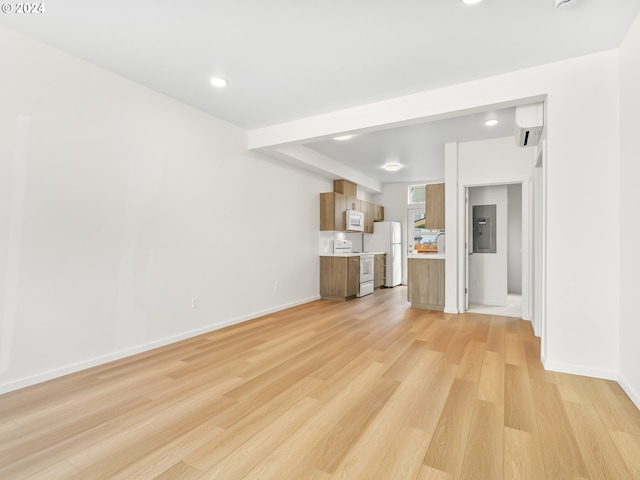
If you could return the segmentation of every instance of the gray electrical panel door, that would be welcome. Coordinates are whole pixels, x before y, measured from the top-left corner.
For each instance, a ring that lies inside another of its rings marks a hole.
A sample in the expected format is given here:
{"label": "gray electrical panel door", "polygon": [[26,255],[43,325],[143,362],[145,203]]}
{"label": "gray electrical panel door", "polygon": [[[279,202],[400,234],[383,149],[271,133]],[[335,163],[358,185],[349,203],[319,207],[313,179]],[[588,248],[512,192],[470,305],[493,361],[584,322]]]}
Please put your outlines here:
{"label": "gray electrical panel door", "polygon": [[473,253],[496,253],[496,205],[475,205],[473,209]]}

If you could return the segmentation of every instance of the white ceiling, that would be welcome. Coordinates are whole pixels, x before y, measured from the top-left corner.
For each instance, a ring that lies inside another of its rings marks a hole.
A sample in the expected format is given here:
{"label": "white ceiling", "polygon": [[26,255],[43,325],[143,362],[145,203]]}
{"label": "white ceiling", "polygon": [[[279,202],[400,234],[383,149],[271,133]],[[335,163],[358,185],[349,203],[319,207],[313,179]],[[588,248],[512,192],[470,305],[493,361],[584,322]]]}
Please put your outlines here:
{"label": "white ceiling", "polygon": [[[45,3],[45,14],[0,14],[0,23],[244,128],[252,129],[364,104],[618,47],[640,8],[640,0],[584,0],[574,9],[557,10],[553,0],[487,0],[469,7],[460,0],[234,0],[186,0],[171,2],[164,0],[55,0]],[[409,135],[412,130],[429,139],[427,127],[408,127],[396,136],[404,140],[394,153],[389,132],[372,133],[339,148],[326,142],[315,143],[314,148],[347,160],[376,179],[384,178],[374,174],[385,155],[407,158],[428,158],[434,147]],[[208,82],[213,75],[226,77],[230,83],[225,89],[214,89]],[[433,172],[419,172],[431,178]]]}

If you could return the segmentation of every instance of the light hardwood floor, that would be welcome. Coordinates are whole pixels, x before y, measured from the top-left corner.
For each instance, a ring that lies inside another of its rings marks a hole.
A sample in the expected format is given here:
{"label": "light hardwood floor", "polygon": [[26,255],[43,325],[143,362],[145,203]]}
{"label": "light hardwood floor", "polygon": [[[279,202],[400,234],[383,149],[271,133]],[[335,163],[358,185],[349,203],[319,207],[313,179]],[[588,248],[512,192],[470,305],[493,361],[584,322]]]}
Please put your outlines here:
{"label": "light hardwood floor", "polygon": [[317,301],[0,397],[0,479],[290,479],[494,480],[499,479],[640,479],[640,413],[616,383],[545,371],[539,360],[539,340],[533,336],[529,323],[515,318],[471,314],[457,315],[408,308],[405,287],[395,287],[351,302]]}

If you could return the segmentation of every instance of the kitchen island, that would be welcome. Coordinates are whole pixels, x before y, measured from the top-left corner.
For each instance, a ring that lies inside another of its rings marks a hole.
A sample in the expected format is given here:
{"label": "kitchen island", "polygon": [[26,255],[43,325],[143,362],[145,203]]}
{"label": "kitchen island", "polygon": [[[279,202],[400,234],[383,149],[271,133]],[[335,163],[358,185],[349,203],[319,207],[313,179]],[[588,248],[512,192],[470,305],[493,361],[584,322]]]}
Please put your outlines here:
{"label": "kitchen island", "polygon": [[419,254],[409,255],[407,260],[408,264],[408,272],[407,279],[408,291],[407,296],[412,308],[418,308],[443,311],[445,302],[445,253],[429,253],[427,254]]}

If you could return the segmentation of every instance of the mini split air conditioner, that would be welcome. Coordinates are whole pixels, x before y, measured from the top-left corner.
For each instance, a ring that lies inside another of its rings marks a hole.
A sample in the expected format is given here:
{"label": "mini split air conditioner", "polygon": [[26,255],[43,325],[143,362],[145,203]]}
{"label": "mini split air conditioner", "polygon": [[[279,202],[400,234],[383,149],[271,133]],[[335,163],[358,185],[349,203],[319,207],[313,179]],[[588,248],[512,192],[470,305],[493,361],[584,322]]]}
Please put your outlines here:
{"label": "mini split air conditioner", "polygon": [[515,128],[515,141],[517,146],[522,147],[536,146],[538,143],[542,134],[544,124],[543,117],[543,102],[534,104],[517,106],[515,116],[516,121]]}

